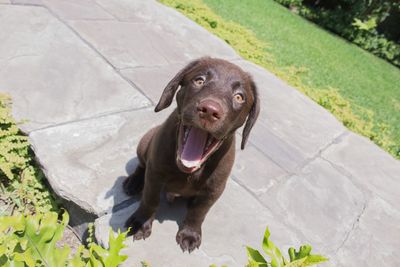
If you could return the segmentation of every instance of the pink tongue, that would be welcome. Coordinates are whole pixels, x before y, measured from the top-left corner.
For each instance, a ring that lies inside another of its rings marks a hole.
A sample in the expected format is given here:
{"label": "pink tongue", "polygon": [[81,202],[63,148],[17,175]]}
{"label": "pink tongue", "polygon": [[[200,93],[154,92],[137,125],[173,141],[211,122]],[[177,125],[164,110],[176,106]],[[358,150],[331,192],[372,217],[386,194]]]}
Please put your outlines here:
{"label": "pink tongue", "polygon": [[199,165],[203,154],[208,135],[208,133],[200,129],[191,127],[189,131],[188,136],[181,155],[181,161],[186,167],[191,168]]}

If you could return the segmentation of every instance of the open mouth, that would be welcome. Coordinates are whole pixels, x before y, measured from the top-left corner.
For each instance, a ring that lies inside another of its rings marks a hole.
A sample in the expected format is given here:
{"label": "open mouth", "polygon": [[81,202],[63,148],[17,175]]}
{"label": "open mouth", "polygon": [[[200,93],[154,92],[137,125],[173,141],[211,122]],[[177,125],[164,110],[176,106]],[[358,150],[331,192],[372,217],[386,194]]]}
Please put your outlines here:
{"label": "open mouth", "polygon": [[178,167],[183,171],[187,173],[191,173],[199,169],[204,162],[208,159],[210,155],[218,149],[222,142],[222,141],[215,138],[208,132],[199,128],[183,125],[181,122],[178,137],[178,148],[177,159]]}

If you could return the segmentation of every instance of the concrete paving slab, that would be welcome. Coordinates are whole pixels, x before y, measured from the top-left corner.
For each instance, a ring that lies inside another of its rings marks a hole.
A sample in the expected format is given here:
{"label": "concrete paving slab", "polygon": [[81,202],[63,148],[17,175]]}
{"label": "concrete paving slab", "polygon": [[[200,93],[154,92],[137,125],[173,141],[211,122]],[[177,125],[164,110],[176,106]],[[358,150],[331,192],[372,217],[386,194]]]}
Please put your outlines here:
{"label": "concrete paving slab", "polygon": [[14,101],[13,112],[17,120],[29,120],[21,126],[24,131],[29,131],[47,126],[118,111],[149,106],[150,101],[119,75],[95,52],[82,41],[67,27],[49,13],[45,8],[33,6],[24,6],[2,5],[0,9],[0,24],[2,28],[0,32],[0,90],[10,93]]}
{"label": "concrete paving slab", "polygon": [[[154,23],[149,24],[143,23],[136,23],[113,21],[73,21],[69,23],[88,41],[116,67],[120,69],[142,66],[157,66],[180,62],[186,63],[190,60],[210,54],[219,55],[224,53],[223,49],[218,49],[218,42],[213,50],[213,42],[214,38],[204,38],[200,43],[198,37],[193,38],[196,32],[189,31],[183,32],[181,36],[171,29],[173,25],[166,25]],[[229,57],[233,58],[237,56],[228,50]]]}
{"label": "concrete paving slab", "polygon": [[240,142],[241,138],[240,135],[237,139],[235,163],[232,170],[232,178],[255,195],[260,195],[265,193],[274,186],[275,186],[289,174],[286,171],[277,165],[251,144],[248,144],[244,150],[240,150]]}
{"label": "concrete paving slab", "polygon": [[148,25],[114,21],[74,21],[70,23],[74,29],[80,33],[84,39],[94,45],[96,49],[110,61],[112,65],[119,69],[142,66],[151,66],[164,65],[168,64],[167,56],[162,53],[163,48],[169,48],[169,53],[171,58],[177,57],[184,61],[185,59],[171,40],[168,39],[154,31],[154,28]]}
{"label": "concrete paving slab", "polygon": [[22,5],[35,5],[42,6],[43,4],[43,0],[11,0],[12,5],[13,4]]}
{"label": "concrete paving slab", "polygon": [[[161,20],[163,19],[172,20],[171,16],[178,17],[183,17],[176,14],[177,12],[153,0],[142,1],[140,0],[95,0],[98,5],[101,6],[120,21],[132,22],[139,23],[147,22],[148,23],[152,23],[156,20]],[[195,23],[189,21],[189,24],[196,25]],[[169,14],[166,17],[166,11]],[[181,23],[176,25],[181,25]]]}
{"label": "concrete paving slab", "polygon": [[352,181],[360,187],[368,190],[376,194],[400,211],[400,196],[399,192],[400,186],[400,162],[367,139],[353,133],[349,133],[327,149],[322,156],[351,176]]}
{"label": "concrete paving slab", "polygon": [[185,49],[194,48],[201,52],[199,56],[204,55],[214,56],[227,59],[237,59],[241,58],[236,53],[226,42],[211,34],[205,29],[179,12],[162,4],[155,0],[95,0],[97,4],[101,6],[120,21],[139,23],[147,23],[159,28],[167,35],[175,36],[177,45],[184,41]]}
{"label": "concrete paving slab", "polygon": [[360,190],[345,176],[336,170],[327,162],[321,159],[317,159],[303,169],[302,173],[286,179],[279,185],[274,187],[259,199],[274,212],[275,218],[279,218],[295,229],[301,231],[308,239],[307,241],[314,247],[319,249],[329,256],[333,254],[343,241],[362,211],[365,204],[365,198]]}
{"label": "concrete paving slab", "polygon": [[295,148],[303,154],[305,158],[312,158],[321,150],[328,145],[338,136],[345,132],[345,128],[327,111],[297,90],[292,88],[272,74],[261,67],[249,62],[240,60],[235,62],[252,75],[258,87],[261,101],[261,111],[259,119],[273,134]]}
{"label": "concrete paving slab", "polygon": [[[111,209],[128,198],[122,192],[121,183],[126,176],[133,171],[137,164],[136,153],[136,147],[140,139],[145,132],[165,119],[167,112],[155,114],[151,108],[136,111],[124,112],[93,119],[68,124],[37,131],[30,134],[30,140],[37,157],[45,170],[46,176],[57,195],[68,201],[74,202],[85,212],[97,215],[103,214],[111,210]],[[79,216],[79,214],[71,214],[71,216]]]}
{"label": "concrete paving slab", "polygon": [[177,63],[164,66],[154,67],[145,67],[130,69],[125,69],[121,70],[121,74],[132,82],[141,89],[142,92],[155,103],[158,103],[160,97],[162,92],[170,80],[174,77],[176,73],[186,65],[186,63]]}
{"label": "concrete paving slab", "polygon": [[[299,244],[299,236],[286,227],[245,190],[238,184],[230,180],[222,196],[212,208],[206,218],[202,230],[203,235],[200,250],[196,250],[192,254],[182,253],[174,238],[178,230],[177,221],[181,221],[185,213],[184,202],[169,205],[164,202],[160,208],[153,226],[152,235],[144,241],[128,241],[128,248],[124,251],[127,255],[131,255],[123,266],[139,266],[141,260],[146,260],[153,266],[175,267],[179,266],[204,267],[214,263],[219,266],[225,264],[231,267],[244,266],[247,258],[244,245],[248,245],[260,250],[265,227],[268,225],[272,234],[273,241],[278,245],[287,249],[289,245]],[[137,207],[137,203],[116,213],[107,215],[97,219],[95,224],[96,238],[104,244],[108,243],[108,234],[110,225],[115,229],[122,228],[123,223]]]}
{"label": "concrete paving slab", "polygon": [[249,142],[259,149],[260,151],[268,157],[275,163],[283,169],[290,173],[294,173],[306,163],[308,159],[306,154],[302,151],[278,137],[272,132],[271,128],[263,123],[262,120],[263,115],[260,113],[260,120],[256,124],[250,133]]}
{"label": "concrete paving slab", "polygon": [[68,20],[115,20],[115,18],[92,0],[42,0],[42,4],[46,6],[58,15],[60,18]]}
{"label": "concrete paving slab", "polygon": [[400,246],[400,214],[398,209],[394,209],[390,204],[379,198],[373,198],[368,204],[365,210],[354,225],[353,229],[348,237],[339,249],[333,258],[337,265],[342,267],[353,266],[400,266],[400,260],[397,253]]}
{"label": "concrete paving slab", "polygon": [[[120,20],[126,21],[112,23],[88,21],[70,24],[95,46],[97,50],[102,51],[105,57],[109,58],[117,68],[122,68],[138,66],[150,66],[165,65],[165,59],[170,63],[183,62],[207,55],[228,59],[239,59],[239,57],[230,46],[229,46],[222,40],[210,34],[204,29],[181,14],[155,1],[116,1],[112,0],[102,1],[98,0],[97,3]],[[134,19],[127,19],[121,18],[121,14],[126,14]],[[129,60],[132,56],[133,62]],[[133,50],[127,50],[128,47]]]}

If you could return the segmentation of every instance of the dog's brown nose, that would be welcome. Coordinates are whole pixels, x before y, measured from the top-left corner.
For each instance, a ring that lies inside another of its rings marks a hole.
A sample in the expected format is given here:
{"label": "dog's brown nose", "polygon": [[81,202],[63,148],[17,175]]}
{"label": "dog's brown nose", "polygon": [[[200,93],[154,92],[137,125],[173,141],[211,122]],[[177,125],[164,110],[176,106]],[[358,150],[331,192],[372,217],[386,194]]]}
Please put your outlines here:
{"label": "dog's brown nose", "polygon": [[216,102],[212,100],[204,100],[198,105],[197,110],[200,118],[207,120],[211,122],[215,122],[221,118],[222,110],[221,106]]}

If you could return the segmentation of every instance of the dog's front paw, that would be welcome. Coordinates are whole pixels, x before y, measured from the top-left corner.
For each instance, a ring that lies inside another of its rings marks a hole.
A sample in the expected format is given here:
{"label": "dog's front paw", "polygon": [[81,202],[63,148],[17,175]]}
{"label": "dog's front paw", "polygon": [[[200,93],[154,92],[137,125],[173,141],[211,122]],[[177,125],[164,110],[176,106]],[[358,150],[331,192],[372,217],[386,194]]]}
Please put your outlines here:
{"label": "dog's front paw", "polygon": [[144,169],[140,167],[138,167],[136,171],[125,179],[123,182],[123,191],[129,196],[133,196],[139,194],[140,194],[143,189],[144,183]]}
{"label": "dog's front paw", "polygon": [[128,235],[133,235],[133,238],[136,240],[144,239],[148,238],[151,234],[153,219],[154,221],[154,216],[150,216],[152,217],[146,219],[139,215],[135,213],[126,221],[125,226],[127,228],[131,227],[130,228]]}
{"label": "dog's front paw", "polygon": [[187,227],[184,226],[183,228],[179,230],[176,236],[176,240],[177,242],[180,246],[183,252],[188,251],[190,254],[195,248],[199,248],[199,247],[201,243],[201,229],[197,230]]}

